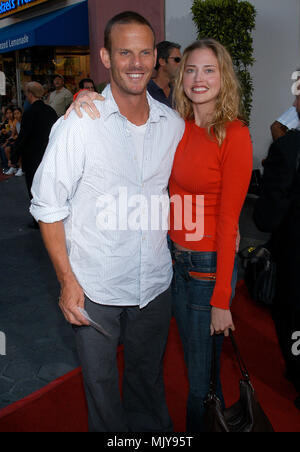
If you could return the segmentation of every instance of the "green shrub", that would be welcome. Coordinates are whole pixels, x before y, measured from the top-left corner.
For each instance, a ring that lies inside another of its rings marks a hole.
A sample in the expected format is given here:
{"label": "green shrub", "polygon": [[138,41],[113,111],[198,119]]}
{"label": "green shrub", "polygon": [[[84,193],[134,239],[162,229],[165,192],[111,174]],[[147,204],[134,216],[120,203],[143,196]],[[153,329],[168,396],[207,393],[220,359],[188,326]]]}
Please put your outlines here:
{"label": "green shrub", "polygon": [[193,18],[198,30],[198,39],[206,37],[215,39],[222,43],[230,53],[234,63],[241,85],[243,93],[243,102],[246,118],[249,123],[251,113],[253,92],[253,85],[249,68],[254,64],[253,51],[253,43],[252,32],[255,27],[256,10],[252,4],[246,1],[232,0],[195,0],[192,8]]}

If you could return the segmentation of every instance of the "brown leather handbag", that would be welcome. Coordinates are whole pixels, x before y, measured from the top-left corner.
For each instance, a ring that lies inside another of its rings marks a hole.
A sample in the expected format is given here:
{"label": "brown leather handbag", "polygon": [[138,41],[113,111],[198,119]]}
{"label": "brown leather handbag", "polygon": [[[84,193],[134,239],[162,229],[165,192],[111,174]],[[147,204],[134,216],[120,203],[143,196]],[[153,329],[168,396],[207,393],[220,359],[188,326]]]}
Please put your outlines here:
{"label": "brown leather handbag", "polygon": [[210,390],[205,402],[205,414],[204,418],[205,432],[267,432],[273,433],[274,429],[258,401],[253,387],[250,380],[249,374],[239,352],[237,344],[231,331],[230,337],[238,362],[242,375],[240,382],[240,398],[235,404],[228,408],[223,409],[221,402],[216,393],[217,376],[216,371],[217,367],[216,358],[216,348],[215,335],[213,339],[213,347],[212,366]]}

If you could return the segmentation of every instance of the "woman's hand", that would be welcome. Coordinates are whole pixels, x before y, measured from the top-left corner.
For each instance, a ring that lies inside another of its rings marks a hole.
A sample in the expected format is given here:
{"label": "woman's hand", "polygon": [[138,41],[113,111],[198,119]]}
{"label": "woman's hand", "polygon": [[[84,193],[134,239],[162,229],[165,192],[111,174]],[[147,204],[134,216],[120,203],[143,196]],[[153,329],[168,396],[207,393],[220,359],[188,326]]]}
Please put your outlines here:
{"label": "woman's hand", "polygon": [[211,335],[224,333],[224,334],[227,338],[229,335],[229,330],[235,331],[235,327],[232,318],[231,311],[229,310],[224,310],[219,308],[213,307],[212,306],[211,319]]}
{"label": "woman's hand", "polygon": [[95,100],[105,101],[105,98],[97,92],[84,91],[79,94],[74,102],[70,106],[66,112],[64,119],[67,119],[72,110],[75,110],[76,114],[81,118],[83,117],[81,110],[81,108],[93,119],[99,118],[100,114],[94,103]]}

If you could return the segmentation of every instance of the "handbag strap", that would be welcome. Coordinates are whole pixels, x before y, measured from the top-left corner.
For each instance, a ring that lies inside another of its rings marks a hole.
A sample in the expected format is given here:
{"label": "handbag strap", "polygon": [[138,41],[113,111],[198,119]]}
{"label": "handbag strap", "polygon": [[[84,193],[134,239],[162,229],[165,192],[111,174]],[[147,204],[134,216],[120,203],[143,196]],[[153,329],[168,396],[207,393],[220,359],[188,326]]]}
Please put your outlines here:
{"label": "handbag strap", "polygon": [[[212,351],[211,372],[210,389],[210,393],[216,394],[217,382],[218,375],[217,374],[217,358],[216,339],[216,335],[214,334],[213,338]],[[249,373],[244,362],[240,353],[235,339],[232,330],[229,330],[230,334],[229,335],[239,366],[243,379],[247,381],[251,384],[250,379]]]}
{"label": "handbag strap", "polygon": [[216,336],[214,333],[213,338],[212,350],[211,369],[210,388],[210,394],[216,394],[217,380],[217,361],[216,342]]}
{"label": "handbag strap", "polygon": [[249,373],[243,360],[239,350],[235,339],[233,334],[232,330],[229,330],[231,342],[236,355],[239,367],[242,375],[245,380],[250,381],[250,378]]}

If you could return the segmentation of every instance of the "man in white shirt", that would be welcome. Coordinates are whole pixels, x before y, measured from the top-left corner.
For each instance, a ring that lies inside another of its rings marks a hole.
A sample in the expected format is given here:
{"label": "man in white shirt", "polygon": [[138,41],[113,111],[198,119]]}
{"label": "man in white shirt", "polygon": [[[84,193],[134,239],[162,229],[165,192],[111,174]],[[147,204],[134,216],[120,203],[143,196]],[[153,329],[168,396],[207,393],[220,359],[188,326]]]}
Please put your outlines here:
{"label": "man in white shirt", "polygon": [[[41,232],[61,285],[60,306],[68,322],[74,325],[88,403],[90,431],[107,432],[119,432],[172,431],[172,424],[166,405],[163,378],[163,360],[171,316],[171,303],[169,289],[172,277],[171,257],[167,245],[167,228],[163,225],[166,212],[149,212],[154,201],[164,200],[168,206],[167,187],[176,148],[183,135],[185,124],[173,110],[151,98],[147,93],[147,86],[156,62],[155,39],[152,26],[138,13],[126,12],[114,17],[107,25],[105,32],[105,46],[100,53],[103,64],[110,72],[110,84],[105,91],[105,102],[96,102],[101,117],[94,121],[87,116],[81,120],[73,112],[67,121],[59,120],[53,128],[47,150],[32,187],[33,198],[31,212],[40,225]],[[122,402],[119,391],[116,352],[121,336],[123,341],[125,363]],[[84,308],[91,319],[107,332],[108,336],[91,327],[79,308]]]}
{"label": "man in white shirt", "polygon": [[[275,141],[286,134],[289,130],[294,129],[300,129],[299,115],[296,108],[296,100],[293,105],[280,116],[277,120],[272,123],[271,128],[271,132],[273,141]],[[299,94],[298,90],[299,86],[299,78],[300,72],[298,69],[295,73],[296,77],[296,81],[292,88],[293,94],[297,96]]]}
{"label": "man in white shirt", "polygon": [[63,116],[73,100],[73,95],[69,90],[64,87],[64,78],[60,75],[56,75],[53,80],[54,88],[55,86],[55,91],[52,92],[49,97],[49,104],[56,112],[59,117]]}
{"label": "man in white shirt", "polygon": [[293,105],[278,118],[271,126],[271,132],[273,140],[274,141],[283,136],[287,133],[288,130],[294,129],[298,129],[300,124],[299,121],[299,117],[296,110],[295,106]]}

